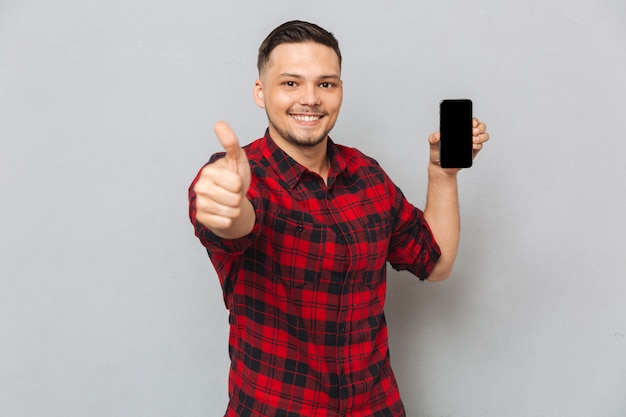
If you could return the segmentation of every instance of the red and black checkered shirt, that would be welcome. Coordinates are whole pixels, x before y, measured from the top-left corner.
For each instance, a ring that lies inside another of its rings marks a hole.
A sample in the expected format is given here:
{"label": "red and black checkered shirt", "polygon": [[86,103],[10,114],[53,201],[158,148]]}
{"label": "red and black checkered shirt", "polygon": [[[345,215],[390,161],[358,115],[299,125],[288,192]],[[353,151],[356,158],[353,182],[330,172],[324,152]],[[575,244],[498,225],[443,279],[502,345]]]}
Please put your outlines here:
{"label": "red and black checkered shirt", "polygon": [[[207,249],[220,281],[230,318],[229,352],[231,361],[229,381],[229,403],[225,417],[308,416],[404,416],[404,410],[389,360],[387,328],[384,313],[387,261],[397,270],[408,270],[422,279],[427,277],[441,254],[421,211],[410,204],[377,163],[357,150],[328,142],[331,167],[326,185],[321,177],[298,164],[279,148],[267,134],[244,148],[251,163],[252,178],[248,196],[256,211],[256,223],[250,235],[234,240],[219,239],[196,220],[194,182],[190,188],[190,216],[197,235]],[[211,161],[224,155],[216,153]]]}

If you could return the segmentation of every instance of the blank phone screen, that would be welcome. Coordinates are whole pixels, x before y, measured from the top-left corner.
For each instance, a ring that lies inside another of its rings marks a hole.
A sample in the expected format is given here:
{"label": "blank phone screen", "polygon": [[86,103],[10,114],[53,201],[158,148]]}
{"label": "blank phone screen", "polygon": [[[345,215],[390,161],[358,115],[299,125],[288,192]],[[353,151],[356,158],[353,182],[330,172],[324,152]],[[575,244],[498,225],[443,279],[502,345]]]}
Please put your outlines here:
{"label": "blank phone screen", "polygon": [[472,166],[472,100],[464,99],[459,100],[443,100],[440,105],[440,130],[441,134],[440,151],[440,163],[443,168],[466,168]]}

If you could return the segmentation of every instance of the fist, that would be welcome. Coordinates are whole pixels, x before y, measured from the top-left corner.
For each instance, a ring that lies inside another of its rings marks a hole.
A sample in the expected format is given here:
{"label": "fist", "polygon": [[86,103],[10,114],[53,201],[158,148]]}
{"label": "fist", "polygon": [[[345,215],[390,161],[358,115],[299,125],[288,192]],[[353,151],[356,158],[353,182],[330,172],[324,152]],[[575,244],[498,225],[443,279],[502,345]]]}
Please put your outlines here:
{"label": "fist", "polygon": [[216,135],[226,153],[225,157],[205,166],[201,171],[194,187],[194,191],[196,195],[196,217],[198,221],[215,233],[223,237],[229,235],[229,231],[236,228],[241,222],[243,216],[247,213],[246,208],[251,205],[245,196],[250,186],[251,176],[250,165],[244,150],[240,147],[238,138],[226,122],[218,122],[215,126]]}

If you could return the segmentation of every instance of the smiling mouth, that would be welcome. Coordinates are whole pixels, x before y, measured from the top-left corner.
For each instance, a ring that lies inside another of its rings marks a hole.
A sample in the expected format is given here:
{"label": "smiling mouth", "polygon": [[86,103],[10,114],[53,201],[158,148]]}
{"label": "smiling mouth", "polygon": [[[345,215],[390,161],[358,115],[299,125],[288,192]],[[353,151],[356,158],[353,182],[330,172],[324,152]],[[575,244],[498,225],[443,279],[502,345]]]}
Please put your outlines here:
{"label": "smiling mouth", "polygon": [[291,117],[298,121],[307,122],[313,122],[318,120],[323,116],[317,115],[308,115],[296,114],[292,114]]}

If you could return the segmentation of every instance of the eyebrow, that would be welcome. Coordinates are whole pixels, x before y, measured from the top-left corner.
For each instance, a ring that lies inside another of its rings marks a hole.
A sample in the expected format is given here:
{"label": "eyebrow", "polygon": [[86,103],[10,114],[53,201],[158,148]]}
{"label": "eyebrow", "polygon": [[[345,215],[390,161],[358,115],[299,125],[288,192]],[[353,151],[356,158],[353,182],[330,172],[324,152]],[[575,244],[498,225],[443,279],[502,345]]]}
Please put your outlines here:
{"label": "eyebrow", "polygon": [[[319,80],[324,79],[331,79],[340,80],[340,76],[336,74],[330,74],[326,75],[322,75],[316,78]],[[278,75],[280,76],[278,77],[289,77],[301,79],[306,78],[303,76],[298,74],[292,73],[282,73]]]}

